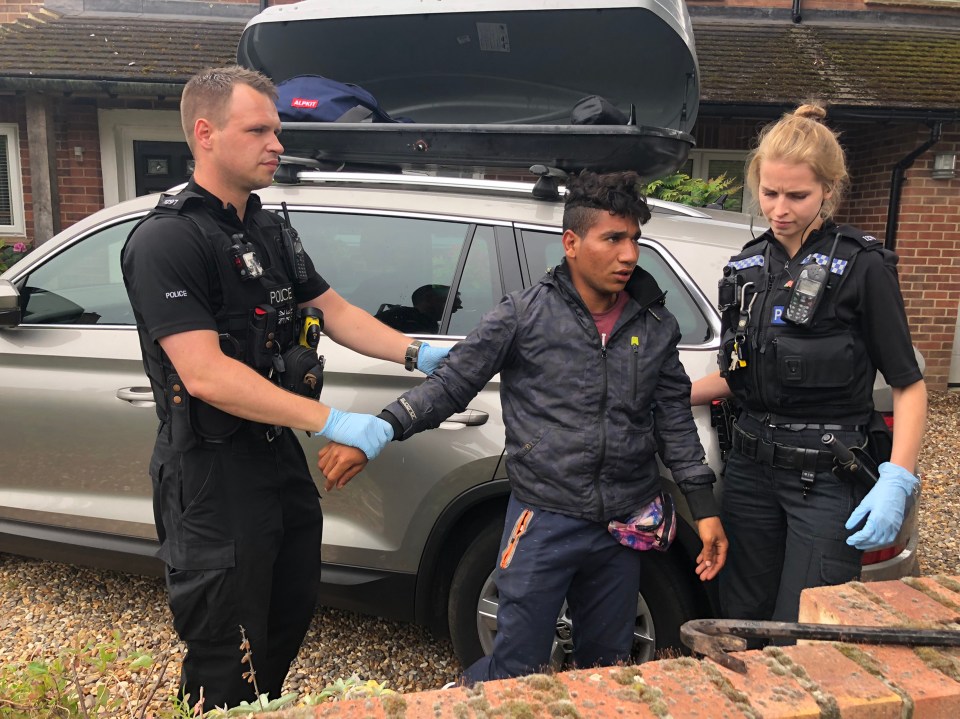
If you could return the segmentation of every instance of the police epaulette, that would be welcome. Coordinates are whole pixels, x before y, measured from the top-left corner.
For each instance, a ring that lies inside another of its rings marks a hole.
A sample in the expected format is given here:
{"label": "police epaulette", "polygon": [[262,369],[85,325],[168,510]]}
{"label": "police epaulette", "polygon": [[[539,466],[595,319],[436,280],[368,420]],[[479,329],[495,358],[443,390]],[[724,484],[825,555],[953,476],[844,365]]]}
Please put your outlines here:
{"label": "police epaulette", "polygon": [[156,209],[177,211],[178,212],[194,201],[202,201],[202,196],[197,193],[188,191],[182,191],[176,195],[162,194],[156,206]]}
{"label": "police epaulette", "polygon": [[742,252],[753,245],[766,241],[771,238],[767,235],[769,235],[769,230],[768,230],[753,238],[744,244],[741,248],[741,252]]}
{"label": "police epaulette", "polygon": [[836,227],[835,232],[843,237],[856,241],[862,248],[867,249],[882,248],[884,244],[875,237],[875,236],[863,233],[862,231],[850,225],[843,225]]}

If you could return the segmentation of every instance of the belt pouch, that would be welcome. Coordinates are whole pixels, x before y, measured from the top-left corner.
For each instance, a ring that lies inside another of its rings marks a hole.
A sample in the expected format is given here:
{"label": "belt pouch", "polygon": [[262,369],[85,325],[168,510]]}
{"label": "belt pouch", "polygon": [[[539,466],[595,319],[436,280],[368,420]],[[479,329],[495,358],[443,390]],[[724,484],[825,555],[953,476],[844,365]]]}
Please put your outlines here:
{"label": "belt pouch", "polygon": [[197,438],[191,425],[190,397],[178,375],[174,373],[167,376],[165,390],[171,433],[171,446],[179,452],[187,452],[197,447]]}
{"label": "belt pouch", "polygon": [[258,370],[265,370],[273,367],[273,359],[277,354],[277,311],[272,305],[262,304],[255,307],[251,314],[247,331],[247,356],[252,367]]}

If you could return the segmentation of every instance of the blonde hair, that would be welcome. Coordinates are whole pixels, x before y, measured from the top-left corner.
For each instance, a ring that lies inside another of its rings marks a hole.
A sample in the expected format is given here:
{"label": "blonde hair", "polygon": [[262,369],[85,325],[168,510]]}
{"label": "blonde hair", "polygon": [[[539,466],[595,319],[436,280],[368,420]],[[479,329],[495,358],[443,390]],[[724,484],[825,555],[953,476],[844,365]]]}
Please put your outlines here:
{"label": "blonde hair", "polygon": [[201,117],[205,118],[218,128],[222,128],[226,122],[226,114],[235,85],[247,85],[277,102],[277,91],[273,82],[266,76],[259,72],[236,65],[202,70],[187,82],[182,94],[180,106],[182,127],[188,144],[193,151],[193,137],[195,122]]}
{"label": "blonde hair", "polygon": [[785,162],[808,165],[827,191],[832,191],[830,197],[825,198],[820,213],[824,218],[832,216],[841,202],[849,179],[844,152],[836,134],[821,122],[826,116],[826,109],[821,102],[811,101],[799,106],[794,112],[785,114],[777,121],[766,126],[760,133],[757,146],[750,156],[746,176],[747,184],[755,199],[759,197],[759,177],[761,164],[765,161]]}

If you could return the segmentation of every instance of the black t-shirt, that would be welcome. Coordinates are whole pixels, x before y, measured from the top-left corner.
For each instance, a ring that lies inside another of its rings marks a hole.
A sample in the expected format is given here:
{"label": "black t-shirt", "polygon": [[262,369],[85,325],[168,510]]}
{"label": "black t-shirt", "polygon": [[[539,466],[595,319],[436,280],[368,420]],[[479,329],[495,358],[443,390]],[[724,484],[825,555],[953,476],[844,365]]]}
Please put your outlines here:
{"label": "black t-shirt", "polygon": [[[865,249],[857,252],[849,267],[849,275],[840,281],[835,298],[837,319],[853,328],[864,344],[871,361],[892,387],[904,387],[922,379],[922,373],[917,364],[899,285],[895,253]],[[837,225],[830,223],[811,235],[792,261],[779,241],[768,231],[764,236],[769,246],[769,272],[774,283],[785,280],[788,274],[795,278],[801,260],[811,253],[829,254]],[[766,248],[761,242],[755,245],[758,254],[763,254]]]}
{"label": "black t-shirt", "polygon": [[[123,255],[123,272],[139,329],[153,343],[166,336],[193,330],[217,330],[215,315],[222,303],[222,292],[216,252],[195,222],[187,217],[169,214],[159,214],[150,217],[138,226],[129,239]],[[192,181],[186,188],[203,196],[204,207],[229,236],[242,231],[246,240],[260,247],[265,240],[252,218],[262,210],[258,195],[250,194],[242,222],[232,206],[224,208],[222,202],[209,192]],[[330,286],[316,271],[309,257],[307,257],[307,282],[293,285],[297,303],[307,302],[326,292]]]}

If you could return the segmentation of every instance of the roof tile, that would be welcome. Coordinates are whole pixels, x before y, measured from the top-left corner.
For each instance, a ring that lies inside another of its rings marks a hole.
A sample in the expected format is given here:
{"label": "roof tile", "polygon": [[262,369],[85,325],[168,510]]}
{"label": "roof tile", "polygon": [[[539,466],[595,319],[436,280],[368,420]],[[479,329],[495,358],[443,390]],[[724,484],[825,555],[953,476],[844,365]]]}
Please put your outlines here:
{"label": "roof tile", "polygon": [[[701,77],[701,100],[710,103],[790,105],[809,97],[825,99],[836,105],[955,110],[960,107],[960,28],[806,24],[695,18],[694,26]],[[183,83],[200,68],[233,62],[244,23],[232,21],[165,21],[142,18],[93,18],[82,16],[66,16],[45,20],[34,19],[0,26],[0,78],[40,78],[45,79]]]}

